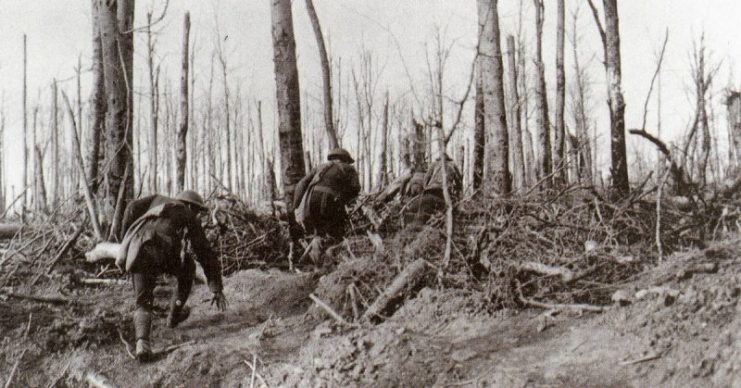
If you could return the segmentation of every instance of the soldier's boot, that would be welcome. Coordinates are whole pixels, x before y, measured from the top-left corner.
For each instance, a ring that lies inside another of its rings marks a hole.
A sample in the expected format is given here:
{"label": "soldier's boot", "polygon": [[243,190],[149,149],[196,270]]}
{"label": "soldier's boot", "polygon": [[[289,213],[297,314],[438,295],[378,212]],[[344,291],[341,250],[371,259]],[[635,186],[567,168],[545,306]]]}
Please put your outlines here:
{"label": "soldier's boot", "polygon": [[170,311],[168,317],[168,325],[170,328],[174,328],[180,323],[186,320],[189,316],[190,312],[190,308],[184,305],[181,300],[177,300],[172,303],[170,307]]}
{"label": "soldier's boot", "polygon": [[137,341],[136,342],[136,359],[141,363],[145,363],[151,361],[153,356],[151,348],[150,338],[151,324],[152,320],[151,313],[142,308],[138,308],[134,313],[134,324]]}

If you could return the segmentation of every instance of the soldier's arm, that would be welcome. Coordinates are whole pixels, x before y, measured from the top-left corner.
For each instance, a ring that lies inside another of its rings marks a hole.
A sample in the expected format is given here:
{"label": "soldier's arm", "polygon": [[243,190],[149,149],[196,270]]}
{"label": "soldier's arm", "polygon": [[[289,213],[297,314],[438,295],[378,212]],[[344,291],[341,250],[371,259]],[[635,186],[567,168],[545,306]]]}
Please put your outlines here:
{"label": "soldier's arm", "polygon": [[355,199],[358,195],[360,191],[360,186],[358,173],[355,168],[349,168],[349,181],[348,192],[350,200]]}
{"label": "soldier's arm", "polygon": [[223,286],[221,272],[221,265],[216,254],[211,247],[199,222],[194,216],[188,227],[188,237],[191,243],[191,246],[196,256],[196,258],[201,265],[207,278],[209,288],[213,293],[222,292]]}

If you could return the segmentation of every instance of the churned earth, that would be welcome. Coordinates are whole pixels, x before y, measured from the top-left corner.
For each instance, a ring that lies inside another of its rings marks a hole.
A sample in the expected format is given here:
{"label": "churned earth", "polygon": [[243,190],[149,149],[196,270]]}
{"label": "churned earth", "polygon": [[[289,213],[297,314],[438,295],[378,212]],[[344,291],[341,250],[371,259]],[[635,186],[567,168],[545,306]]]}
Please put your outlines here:
{"label": "churned earth", "polygon": [[598,314],[570,306],[487,311],[483,295],[475,291],[423,288],[402,304],[389,319],[377,324],[343,324],[322,313],[309,296],[332,278],[330,274],[251,270],[237,272],[224,281],[230,304],[225,314],[208,305],[209,291],[204,285],[196,286],[189,302],[193,309],[191,317],[176,329],[166,329],[165,316],[173,280],[164,278],[156,293],[158,304],[153,340],[158,357],[152,364],[140,365],[128,355],[126,342],[134,337],[129,317],[131,286],[125,282],[97,285],[77,285],[72,274],[59,274],[58,287],[43,290],[45,295],[61,295],[67,302],[52,303],[0,296],[0,381],[3,385],[13,372],[11,386],[26,387],[46,386],[69,387],[84,386],[92,381],[119,387],[379,386],[616,387],[676,387],[741,386],[741,238],[735,237],[698,249],[676,253],[654,268],[622,284],[603,286],[616,292],[615,303]]}

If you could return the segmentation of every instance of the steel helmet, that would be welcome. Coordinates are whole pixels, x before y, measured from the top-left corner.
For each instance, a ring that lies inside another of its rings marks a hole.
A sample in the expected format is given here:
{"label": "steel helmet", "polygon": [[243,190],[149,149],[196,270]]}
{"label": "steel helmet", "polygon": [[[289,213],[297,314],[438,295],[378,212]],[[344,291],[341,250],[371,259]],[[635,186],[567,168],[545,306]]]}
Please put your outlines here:
{"label": "steel helmet", "polygon": [[178,194],[175,198],[180,201],[185,203],[194,205],[201,209],[206,209],[205,203],[203,199],[199,194],[192,190],[184,190]]}
{"label": "steel helmet", "polygon": [[348,163],[354,163],[354,159],[353,159],[348,151],[342,148],[336,148],[334,149],[333,149],[328,153],[327,160],[331,160],[336,159],[343,160]]}

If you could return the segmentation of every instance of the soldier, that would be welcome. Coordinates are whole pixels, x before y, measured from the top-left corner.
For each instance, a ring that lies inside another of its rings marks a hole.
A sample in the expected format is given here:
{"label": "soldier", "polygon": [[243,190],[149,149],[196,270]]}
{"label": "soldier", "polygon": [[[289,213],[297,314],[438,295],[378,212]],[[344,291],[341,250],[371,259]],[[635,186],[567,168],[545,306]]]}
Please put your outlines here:
{"label": "soldier", "polygon": [[445,175],[448,191],[453,202],[457,201],[462,190],[462,177],[460,171],[449,156],[444,154],[445,161],[441,157],[431,165],[424,178],[424,189],[421,194],[413,198],[408,205],[404,214],[404,218],[405,224],[418,227],[424,225],[429,219],[433,215],[445,209],[443,170],[445,171]]}
{"label": "soldier", "polygon": [[348,215],[344,207],[356,198],[360,190],[358,174],[352,164],[354,160],[346,149],[336,148],[329,152],[327,157],[328,161],[316,167],[297,184],[293,199],[294,209],[297,209],[297,217],[303,224],[308,233],[313,233],[320,237],[330,237],[336,240],[344,236]]}
{"label": "soldier", "polygon": [[440,157],[433,163],[424,178],[424,191],[438,196],[444,199],[443,188],[443,167],[445,167],[447,187],[453,201],[457,201],[462,189],[462,176],[458,168],[450,157],[446,154],[444,154],[445,161]]}
{"label": "soldier", "polygon": [[174,198],[158,195],[151,195],[132,202],[126,207],[122,229],[125,233],[122,243],[122,254],[115,263],[121,268],[131,273],[136,301],[134,316],[134,323],[136,335],[136,357],[139,362],[151,361],[152,357],[150,334],[152,317],[153,293],[158,275],[165,273],[175,276],[177,280],[177,291],[173,294],[168,317],[168,327],[173,328],[189,317],[190,309],[185,304],[191,291],[196,268],[192,256],[186,252],[188,244],[203,268],[213,297],[210,303],[223,312],[226,307],[226,299],[223,293],[220,263],[208,242],[197,216],[199,212],[207,209],[201,196],[193,191],[187,190],[180,193]]}

